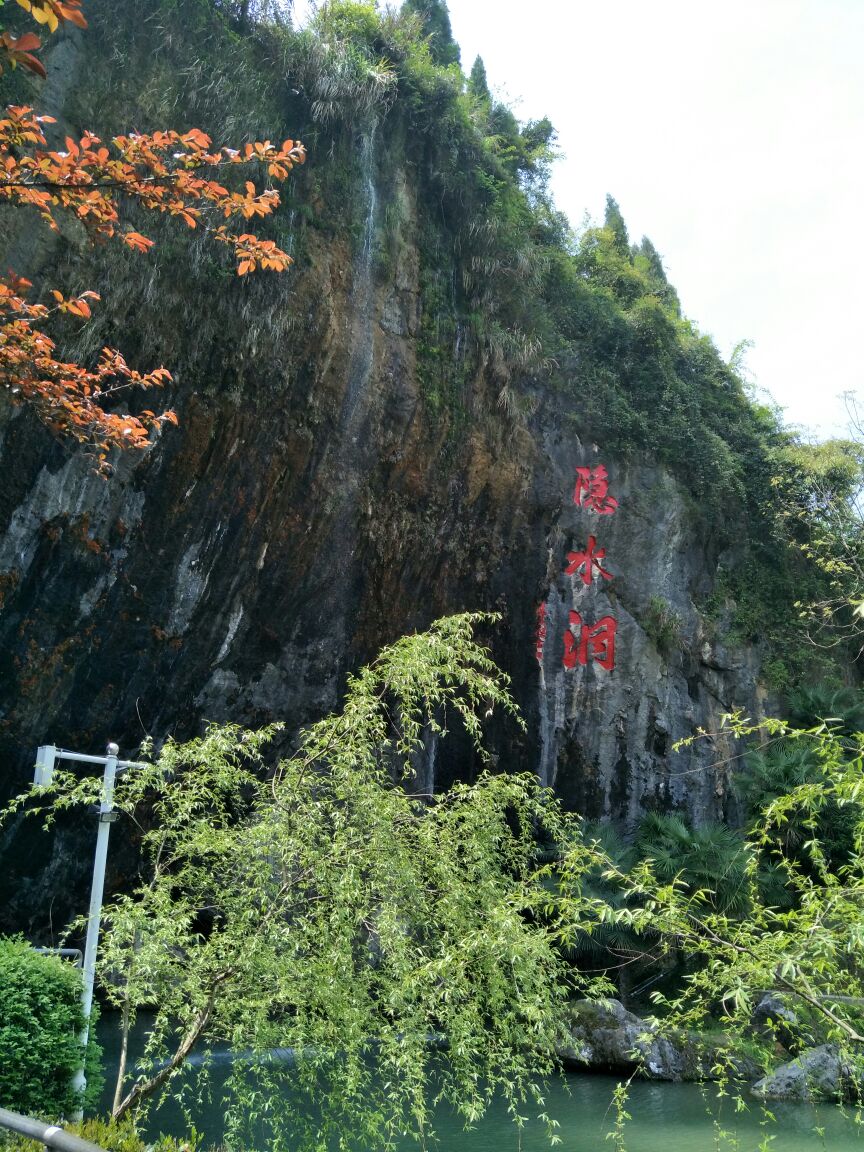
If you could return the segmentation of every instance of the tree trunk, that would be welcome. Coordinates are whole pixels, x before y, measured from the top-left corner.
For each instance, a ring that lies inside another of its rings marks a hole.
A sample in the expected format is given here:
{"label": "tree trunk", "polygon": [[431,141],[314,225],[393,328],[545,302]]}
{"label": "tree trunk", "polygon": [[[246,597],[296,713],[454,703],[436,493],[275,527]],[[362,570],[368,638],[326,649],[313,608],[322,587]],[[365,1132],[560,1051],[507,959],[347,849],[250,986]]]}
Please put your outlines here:
{"label": "tree trunk", "polygon": [[230,976],[231,971],[226,971],[214,978],[206,1005],[199,1012],[174,1054],[165,1066],[148,1080],[137,1083],[119,1104],[115,1102],[112,1112],[113,1119],[118,1120],[135,1108],[145,1099],[158,1090],[185,1061],[197,1043],[212,1016],[218,985]]}

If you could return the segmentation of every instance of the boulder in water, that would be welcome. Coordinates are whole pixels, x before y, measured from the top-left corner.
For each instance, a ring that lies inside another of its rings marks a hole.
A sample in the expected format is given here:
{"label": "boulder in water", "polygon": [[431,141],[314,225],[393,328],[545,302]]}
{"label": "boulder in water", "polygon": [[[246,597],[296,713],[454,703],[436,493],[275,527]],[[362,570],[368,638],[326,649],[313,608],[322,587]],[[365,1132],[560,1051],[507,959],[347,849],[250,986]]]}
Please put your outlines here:
{"label": "boulder in water", "polygon": [[838,1046],[833,1044],[824,1044],[803,1052],[793,1060],[779,1066],[752,1086],[751,1092],[762,1099],[798,1100],[804,1101],[827,1100],[838,1100],[849,1095],[855,1076],[850,1064],[844,1059]]}
{"label": "boulder in water", "polygon": [[707,1072],[692,1043],[686,1040],[680,1046],[657,1033],[657,1028],[629,1011],[619,1001],[610,999],[601,1001],[579,1001],[571,1005],[568,1022],[569,1042],[560,1049],[559,1054],[566,1065],[600,1071],[609,1071],[629,1074],[636,1071],[652,1079],[674,1081],[702,1078]]}
{"label": "boulder in water", "polygon": [[638,1075],[658,1081],[696,1081],[716,1078],[716,1065],[724,1066],[735,1079],[752,1080],[762,1070],[751,1058],[738,1055],[733,1057],[716,1042],[692,1033],[665,1035],[657,1026],[631,1013],[616,999],[598,1001],[583,1000],[570,1004],[567,1024],[569,1040],[558,1049],[564,1065],[575,1069]]}
{"label": "boulder in water", "polygon": [[799,1026],[798,1017],[784,996],[775,992],[767,992],[753,1010],[752,1022],[758,1033],[765,1038],[777,1042],[787,1049],[796,1054],[801,1043],[798,1038]]}

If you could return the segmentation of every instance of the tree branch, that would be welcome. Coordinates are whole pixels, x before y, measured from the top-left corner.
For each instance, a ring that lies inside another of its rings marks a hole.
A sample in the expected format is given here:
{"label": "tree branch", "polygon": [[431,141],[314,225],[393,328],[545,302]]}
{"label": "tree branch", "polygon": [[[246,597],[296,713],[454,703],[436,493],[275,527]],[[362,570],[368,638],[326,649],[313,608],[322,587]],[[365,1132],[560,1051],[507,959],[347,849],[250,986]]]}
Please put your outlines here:
{"label": "tree branch", "polygon": [[185,1061],[199,1040],[211,1017],[215,1003],[218,985],[231,976],[233,969],[229,968],[214,978],[206,1004],[199,1012],[171,1059],[150,1079],[137,1083],[120,1103],[112,1109],[112,1119],[118,1120],[161,1087]]}

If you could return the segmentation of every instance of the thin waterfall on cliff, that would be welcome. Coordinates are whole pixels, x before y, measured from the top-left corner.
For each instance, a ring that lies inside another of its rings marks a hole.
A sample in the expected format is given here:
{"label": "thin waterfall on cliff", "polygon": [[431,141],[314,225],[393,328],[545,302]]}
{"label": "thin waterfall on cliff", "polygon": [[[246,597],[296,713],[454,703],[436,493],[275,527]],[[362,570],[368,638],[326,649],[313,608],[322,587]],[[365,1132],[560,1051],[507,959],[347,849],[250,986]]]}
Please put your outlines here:
{"label": "thin waterfall on cliff", "polygon": [[363,132],[360,144],[361,182],[365,212],[363,239],[354,262],[351,299],[352,317],[352,336],[348,383],[342,417],[346,422],[351,420],[366,389],[372,372],[374,349],[374,312],[373,259],[378,199],[375,166],[376,162],[375,149],[377,121],[373,121]]}

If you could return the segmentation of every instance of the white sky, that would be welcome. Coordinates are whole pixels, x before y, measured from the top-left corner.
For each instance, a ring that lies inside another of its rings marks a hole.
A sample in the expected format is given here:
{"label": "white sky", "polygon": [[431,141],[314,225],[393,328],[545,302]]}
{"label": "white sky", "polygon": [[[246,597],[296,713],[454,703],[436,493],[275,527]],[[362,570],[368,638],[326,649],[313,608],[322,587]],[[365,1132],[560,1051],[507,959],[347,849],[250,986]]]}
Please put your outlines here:
{"label": "white sky", "polygon": [[483,57],[490,85],[523,120],[548,115],[556,126],[563,155],[552,180],[556,203],[578,227],[586,213],[601,220],[607,191],[618,200],[633,242],[647,234],[660,252],[686,312],[727,356],[740,339],[754,341],[746,360],[755,384],[769,392],[785,411],[786,420],[825,435],[842,434],[846,424],[841,392],[864,391],[864,367],[858,345],[864,344],[864,263],[859,229],[864,198],[864,0],[530,0],[449,0],[451,21],[466,73],[478,53]]}

